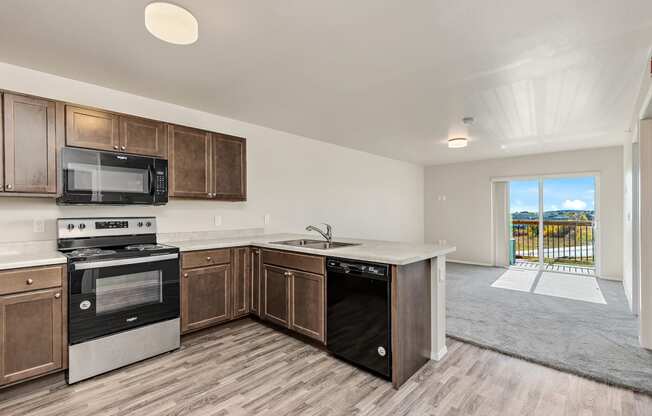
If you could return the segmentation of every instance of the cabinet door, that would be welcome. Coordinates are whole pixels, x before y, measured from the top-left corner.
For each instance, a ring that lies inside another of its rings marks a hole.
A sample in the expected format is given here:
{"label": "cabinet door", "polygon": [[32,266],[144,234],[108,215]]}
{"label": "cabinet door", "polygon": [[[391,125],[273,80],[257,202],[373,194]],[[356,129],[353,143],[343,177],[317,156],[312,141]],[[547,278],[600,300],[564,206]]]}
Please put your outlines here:
{"label": "cabinet door", "polygon": [[181,331],[185,332],[209,326],[230,319],[231,268],[229,264],[225,265],[182,271],[181,296]]}
{"label": "cabinet door", "polygon": [[324,323],[325,319],[324,292],[324,276],[305,272],[293,271],[291,274],[291,311],[290,328],[295,331],[302,334],[318,340],[324,342],[325,327]]}
{"label": "cabinet door", "polygon": [[212,198],[211,161],[211,146],[210,133],[199,130],[176,126],[168,125],[169,191],[169,195],[173,197],[200,198]]}
{"label": "cabinet door", "polygon": [[113,151],[120,150],[119,127],[119,116],[113,113],[76,107],[68,105],[66,108],[66,145],[92,149]]}
{"label": "cabinet door", "polygon": [[44,193],[56,193],[56,122],[55,115],[56,103],[51,101],[11,94],[4,94],[4,191],[9,192]]}
{"label": "cabinet door", "polygon": [[63,321],[62,296],[61,288],[57,288],[11,295],[0,296],[0,384],[6,384],[11,383],[62,368],[63,335],[62,330]]}
{"label": "cabinet door", "polygon": [[213,177],[214,185],[213,192],[216,199],[240,201],[246,200],[246,185],[247,181],[246,160],[246,140],[242,138],[215,133],[213,133]]}
{"label": "cabinet door", "polygon": [[126,152],[136,154],[163,158],[167,158],[167,136],[165,130],[165,124],[161,122],[136,117],[120,116],[119,120],[120,126],[120,149]]}
{"label": "cabinet door", "polygon": [[290,308],[289,299],[289,273],[287,270],[272,266],[264,265],[263,278],[263,318],[270,321],[289,328],[289,312]]}
{"label": "cabinet door", "polygon": [[[0,192],[4,191],[4,184],[5,186],[4,177],[4,141],[3,139],[4,135],[4,129],[3,125],[4,117],[4,112],[0,118]],[[0,93],[0,111],[4,107],[2,106],[4,99],[4,94]]]}
{"label": "cabinet door", "polygon": [[262,265],[261,260],[262,260],[261,251],[260,249],[255,248],[251,250],[251,294],[251,298],[250,309],[253,314],[260,317],[260,293]]}
{"label": "cabinet door", "polygon": [[233,271],[232,300],[232,317],[237,318],[245,315],[249,313],[250,290],[250,276],[249,247],[242,247],[232,249],[233,257],[232,263]]}

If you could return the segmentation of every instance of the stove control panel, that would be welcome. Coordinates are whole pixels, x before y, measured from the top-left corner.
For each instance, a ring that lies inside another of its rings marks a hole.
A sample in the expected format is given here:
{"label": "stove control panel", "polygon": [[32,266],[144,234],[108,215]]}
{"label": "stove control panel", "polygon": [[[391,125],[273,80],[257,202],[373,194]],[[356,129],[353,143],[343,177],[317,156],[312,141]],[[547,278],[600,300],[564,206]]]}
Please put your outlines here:
{"label": "stove control panel", "polygon": [[155,217],[130,217],[128,218],[62,218],[57,220],[58,239],[63,239],[89,237],[130,235],[141,234],[156,234],[157,230]]}
{"label": "stove control panel", "polygon": [[109,229],[124,228],[128,228],[129,226],[129,221],[124,220],[122,221],[96,221],[95,224],[95,228],[98,229]]}

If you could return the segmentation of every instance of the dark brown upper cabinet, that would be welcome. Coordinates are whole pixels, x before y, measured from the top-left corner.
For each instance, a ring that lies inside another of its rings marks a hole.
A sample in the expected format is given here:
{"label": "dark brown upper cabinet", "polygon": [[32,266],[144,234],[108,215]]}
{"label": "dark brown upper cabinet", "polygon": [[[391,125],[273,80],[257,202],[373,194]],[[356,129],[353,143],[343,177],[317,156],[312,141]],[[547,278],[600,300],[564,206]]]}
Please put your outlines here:
{"label": "dark brown upper cabinet", "polygon": [[168,142],[170,181],[170,197],[210,199],[232,201],[246,201],[246,139],[179,126],[168,125]]}
{"label": "dark brown upper cabinet", "polygon": [[120,151],[119,115],[107,112],[66,105],[66,144],[69,146],[101,150],[114,151]]}
{"label": "dark brown upper cabinet", "polygon": [[[4,191],[5,182],[4,181],[4,130],[3,126],[4,116],[4,111],[0,120],[0,192]],[[2,109],[2,104],[4,100],[4,94],[0,94],[0,109]]]}
{"label": "dark brown upper cabinet", "polygon": [[167,138],[165,130],[165,123],[133,116],[119,115],[111,112],[66,105],[66,144],[70,146],[107,151],[116,151],[140,155],[167,158]]}
{"label": "dark brown upper cabinet", "polygon": [[3,98],[4,106],[2,127],[3,133],[3,154],[4,166],[0,175],[3,180],[2,191],[7,192],[49,194],[56,194],[56,105],[54,101],[19,95],[5,93]]}
{"label": "dark brown upper cabinet", "polygon": [[225,200],[242,201],[246,200],[246,188],[247,184],[246,165],[246,139],[217,133],[213,133],[213,162],[214,170],[213,174],[214,182],[214,197],[221,200]]}
{"label": "dark brown upper cabinet", "polygon": [[194,198],[201,198],[208,199],[212,198],[212,156],[211,136],[209,132],[173,125],[168,125],[169,173],[169,196],[173,197]]}
{"label": "dark brown upper cabinet", "polygon": [[120,149],[125,152],[162,158],[167,158],[167,147],[168,149],[167,137],[164,123],[157,121],[135,117],[124,116],[120,116],[119,120],[120,126]]}

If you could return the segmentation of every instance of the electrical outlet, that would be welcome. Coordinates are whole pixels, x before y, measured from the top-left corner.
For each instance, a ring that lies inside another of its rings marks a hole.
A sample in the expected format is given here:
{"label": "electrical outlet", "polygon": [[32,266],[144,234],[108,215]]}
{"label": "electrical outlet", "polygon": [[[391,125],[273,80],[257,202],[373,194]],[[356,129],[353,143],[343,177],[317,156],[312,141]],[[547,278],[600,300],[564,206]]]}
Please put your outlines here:
{"label": "electrical outlet", "polygon": [[269,225],[271,221],[271,215],[269,214],[265,214],[264,217],[264,223],[265,225]]}
{"label": "electrical outlet", "polygon": [[215,217],[214,215],[214,225],[219,227],[220,226],[222,225],[222,217],[220,215],[216,215]]}
{"label": "electrical outlet", "polygon": [[33,232],[36,233],[44,233],[45,231],[45,221],[42,219],[34,219],[33,222]]}

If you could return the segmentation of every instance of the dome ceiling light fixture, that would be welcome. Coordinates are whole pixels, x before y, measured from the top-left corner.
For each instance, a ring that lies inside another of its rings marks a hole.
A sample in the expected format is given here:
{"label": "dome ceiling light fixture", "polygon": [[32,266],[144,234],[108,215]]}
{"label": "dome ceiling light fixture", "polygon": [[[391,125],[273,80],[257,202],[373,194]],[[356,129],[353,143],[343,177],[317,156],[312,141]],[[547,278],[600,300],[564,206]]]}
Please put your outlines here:
{"label": "dome ceiling light fixture", "polygon": [[454,149],[459,148],[463,148],[467,147],[468,143],[468,139],[464,137],[458,137],[454,138],[449,138],[448,141],[448,148],[452,148]]}
{"label": "dome ceiling light fixture", "polygon": [[177,5],[165,2],[155,2],[148,4],[145,8],[145,26],[150,33],[157,38],[166,42],[178,45],[189,45],[195,43],[198,39],[198,21],[189,11]]}

